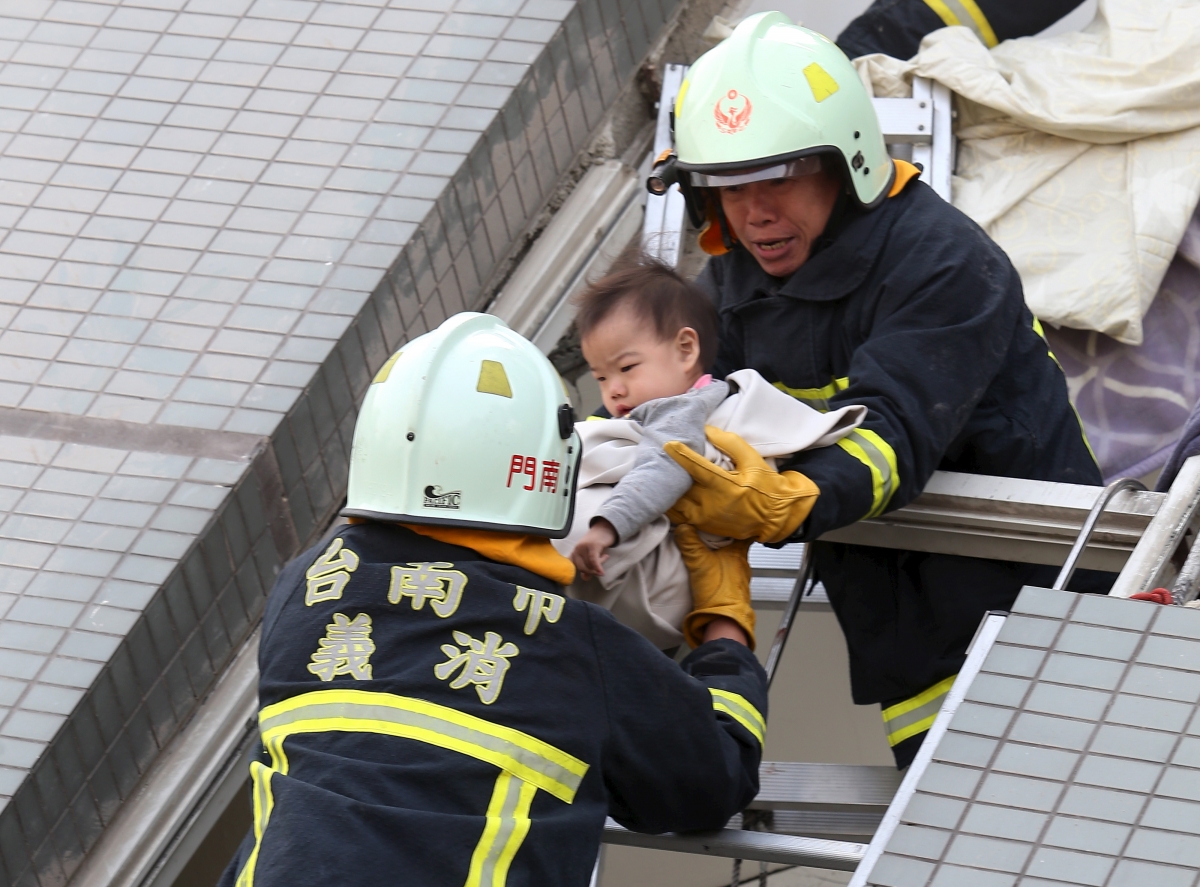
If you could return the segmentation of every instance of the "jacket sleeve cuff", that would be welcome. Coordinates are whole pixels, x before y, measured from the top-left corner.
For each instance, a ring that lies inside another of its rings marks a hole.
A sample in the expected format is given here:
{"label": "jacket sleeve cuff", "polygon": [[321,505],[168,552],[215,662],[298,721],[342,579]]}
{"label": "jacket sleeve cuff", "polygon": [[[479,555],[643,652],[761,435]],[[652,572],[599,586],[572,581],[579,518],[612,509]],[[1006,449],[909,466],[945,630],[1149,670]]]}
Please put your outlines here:
{"label": "jacket sleeve cuff", "polygon": [[805,475],[816,484],[820,493],[808,517],[789,541],[812,541],[828,531],[852,524],[866,517],[873,505],[872,476],[868,468],[836,445],[799,453],[779,470],[793,470]]}

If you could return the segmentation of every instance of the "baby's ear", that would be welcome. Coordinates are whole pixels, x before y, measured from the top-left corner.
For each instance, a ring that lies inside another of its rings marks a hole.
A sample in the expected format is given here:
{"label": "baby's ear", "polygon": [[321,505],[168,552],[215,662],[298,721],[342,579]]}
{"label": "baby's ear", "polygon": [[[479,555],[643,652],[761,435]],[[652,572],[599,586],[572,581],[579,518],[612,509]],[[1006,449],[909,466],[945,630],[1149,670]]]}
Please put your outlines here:
{"label": "baby's ear", "polygon": [[681,357],[693,361],[698,361],[700,357],[700,349],[698,333],[692,327],[684,327],[679,330],[675,339],[675,345]]}

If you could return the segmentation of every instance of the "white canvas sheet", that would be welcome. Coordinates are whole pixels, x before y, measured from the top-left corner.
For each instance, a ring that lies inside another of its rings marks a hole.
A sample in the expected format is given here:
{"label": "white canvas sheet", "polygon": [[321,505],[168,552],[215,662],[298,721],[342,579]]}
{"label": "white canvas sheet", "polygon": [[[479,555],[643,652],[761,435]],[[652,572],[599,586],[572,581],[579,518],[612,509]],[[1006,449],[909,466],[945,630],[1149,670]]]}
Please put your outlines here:
{"label": "white canvas sheet", "polygon": [[1085,30],[1051,37],[1010,40],[989,51],[969,29],[954,26],[928,34],[915,58],[905,62],[874,54],[855,61],[876,97],[910,96],[912,75],[937,79],[956,93],[958,158],[952,202],[977,222],[1006,250],[1021,274],[1028,303],[1036,316],[1053,324],[1102,332],[1126,344],[1142,344],[1142,321],[1172,259],[1200,195],[1200,3],[1190,0],[1100,0],[1097,17]]}

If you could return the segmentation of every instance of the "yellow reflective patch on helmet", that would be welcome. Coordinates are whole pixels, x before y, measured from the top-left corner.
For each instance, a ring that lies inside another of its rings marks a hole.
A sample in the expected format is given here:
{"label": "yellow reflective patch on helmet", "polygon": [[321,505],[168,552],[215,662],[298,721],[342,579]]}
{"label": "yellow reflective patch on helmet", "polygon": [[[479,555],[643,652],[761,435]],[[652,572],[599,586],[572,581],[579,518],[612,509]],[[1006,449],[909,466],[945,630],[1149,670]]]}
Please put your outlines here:
{"label": "yellow reflective patch on helmet", "polygon": [[389,358],[380,369],[374,378],[372,384],[385,382],[388,378],[392,368],[403,352],[398,351]]}
{"label": "yellow reflective patch on helmet", "polygon": [[679,91],[676,97],[674,107],[674,112],[677,118],[680,114],[684,99],[689,87],[690,83],[689,79],[685,79],[680,86]]}
{"label": "yellow reflective patch on helmet", "polygon": [[476,391],[512,398],[513,394],[503,364],[498,361],[488,360],[482,360]]}
{"label": "yellow reflective patch on helmet", "polygon": [[813,62],[802,70],[807,80],[816,102],[820,103],[835,93],[839,91],[839,85],[827,71],[817,63]]}

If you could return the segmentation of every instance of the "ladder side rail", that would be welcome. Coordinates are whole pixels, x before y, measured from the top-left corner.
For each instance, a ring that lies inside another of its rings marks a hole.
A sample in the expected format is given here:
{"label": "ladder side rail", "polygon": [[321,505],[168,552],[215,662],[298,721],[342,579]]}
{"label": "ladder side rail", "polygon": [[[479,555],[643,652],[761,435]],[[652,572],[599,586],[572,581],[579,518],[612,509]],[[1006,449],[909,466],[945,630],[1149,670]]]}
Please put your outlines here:
{"label": "ladder side rail", "polygon": [[865,844],[733,829],[722,829],[717,831],[681,834],[670,833],[655,835],[631,832],[608,818],[602,839],[604,843],[720,857],[847,871],[854,871],[866,850]]}
{"label": "ladder side rail", "polygon": [[952,196],[951,186],[955,160],[955,150],[956,142],[952,129],[952,94],[948,87],[936,81],[931,81],[931,89],[933,120],[933,127],[931,149],[931,164],[929,182],[934,191],[949,204]]}
{"label": "ladder side rail", "polygon": [[1184,463],[1166,496],[1166,500],[1149,525],[1110,592],[1110,596],[1127,598],[1136,593],[1150,590],[1171,580],[1171,559],[1185,539],[1185,535],[1200,514],[1200,456],[1193,456]]}

